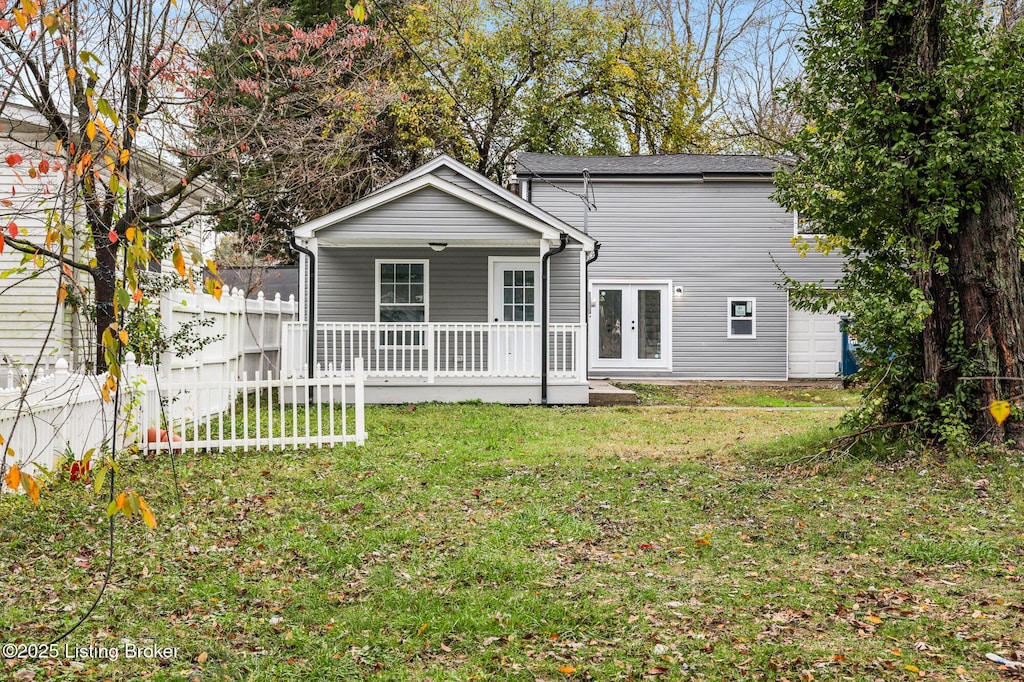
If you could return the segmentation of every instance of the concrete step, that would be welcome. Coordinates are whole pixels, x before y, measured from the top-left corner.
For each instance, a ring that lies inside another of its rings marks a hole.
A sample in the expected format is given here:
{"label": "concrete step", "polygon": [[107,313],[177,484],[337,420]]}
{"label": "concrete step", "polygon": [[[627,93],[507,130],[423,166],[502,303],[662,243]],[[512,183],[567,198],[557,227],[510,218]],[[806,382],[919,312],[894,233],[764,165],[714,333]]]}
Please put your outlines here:
{"label": "concrete step", "polygon": [[589,385],[589,406],[602,406],[635,405],[639,403],[638,398],[634,392],[613,386],[610,382],[603,380],[590,380]]}

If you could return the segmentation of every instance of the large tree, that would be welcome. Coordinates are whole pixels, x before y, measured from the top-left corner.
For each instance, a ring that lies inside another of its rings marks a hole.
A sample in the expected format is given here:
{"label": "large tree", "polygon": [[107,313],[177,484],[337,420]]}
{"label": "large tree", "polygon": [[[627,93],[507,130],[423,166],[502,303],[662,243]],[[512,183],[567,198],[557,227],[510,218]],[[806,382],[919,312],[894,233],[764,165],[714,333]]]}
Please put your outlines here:
{"label": "large tree", "polygon": [[828,237],[820,245],[839,249],[849,257],[839,291],[798,289],[798,301],[852,313],[854,331],[861,340],[872,417],[879,422],[910,423],[927,435],[952,444],[965,443],[971,435],[989,443],[1024,442],[1019,415],[1004,424],[985,408],[1006,400],[1019,409],[1024,386],[1024,302],[1020,250],[1020,201],[1024,168],[1024,57],[1021,28],[1009,12],[999,21],[965,0],[825,0],[815,8],[805,50],[806,78],[791,91],[792,101],[809,123],[791,146],[796,165],[778,176],[780,202]]}
{"label": "large tree", "polygon": [[[285,229],[344,205],[392,176],[391,169],[374,155],[379,144],[378,121],[393,96],[379,75],[390,54],[367,25],[344,15],[313,24],[321,15],[303,21],[285,9],[260,0],[249,0],[236,5],[228,12],[220,34],[200,55],[207,76],[199,80],[207,94],[196,112],[199,147],[212,157],[213,176],[226,192],[218,226],[222,229],[279,241]],[[227,147],[226,154],[213,153]]]}
{"label": "large tree", "polygon": [[481,172],[500,181],[507,175],[515,152],[530,151],[574,154],[677,151],[687,148],[699,133],[690,116],[698,93],[686,48],[669,42],[647,25],[642,16],[627,6],[604,7],[553,0],[438,0],[413,6],[402,31],[423,60],[430,90],[450,96],[458,130],[467,142],[471,156],[463,159]]}

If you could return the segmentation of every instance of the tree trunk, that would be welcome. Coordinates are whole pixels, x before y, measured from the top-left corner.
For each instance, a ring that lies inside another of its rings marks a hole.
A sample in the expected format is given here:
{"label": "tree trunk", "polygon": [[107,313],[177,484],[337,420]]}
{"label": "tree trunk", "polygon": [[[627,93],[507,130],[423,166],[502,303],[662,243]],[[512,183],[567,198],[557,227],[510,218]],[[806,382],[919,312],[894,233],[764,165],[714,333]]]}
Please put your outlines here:
{"label": "tree trunk", "polygon": [[955,235],[949,275],[953,286],[959,294],[961,319],[964,326],[964,342],[974,361],[976,376],[992,378],[971,381],[981,406],[973,423],[979,439],[994,444],[1003,444],[1008,437],[1023,447],[1024,425],[1014,419],[999,427],[986,408],[995,400],[1009,400],[1018,407],[1022,405],[1021,395],[1024,391],[1024,286],[1017,240],[1019,216],[1014,186],[1010,179],[1003,177],[988,183],[983,190],[980,212],[966,211],[961,215],[959,232]]}
{"label": "tree trunk", "polygon": [[102,340],[103,332],[116,321],[114,302],[116,290],[116,267],[117,245],[110,242],[105,231],[99,237],[96,233],[97,229],[92,229],[93,237],[96,247],[96,264],[93,275],[95,310],[95,347],[96,373],[102,372],[108,369]]}

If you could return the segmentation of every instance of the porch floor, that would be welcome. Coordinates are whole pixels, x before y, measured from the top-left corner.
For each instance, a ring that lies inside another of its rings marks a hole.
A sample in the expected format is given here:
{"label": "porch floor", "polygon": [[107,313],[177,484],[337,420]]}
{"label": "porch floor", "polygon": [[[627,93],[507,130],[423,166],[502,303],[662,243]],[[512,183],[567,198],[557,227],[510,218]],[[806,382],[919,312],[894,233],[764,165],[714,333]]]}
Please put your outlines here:
{"label": "porch floor", "polygon": [[598,406],[635,405],[640,402],[635,392],[613,386],[609,381],[600,379],[589,379],[589,406]]}

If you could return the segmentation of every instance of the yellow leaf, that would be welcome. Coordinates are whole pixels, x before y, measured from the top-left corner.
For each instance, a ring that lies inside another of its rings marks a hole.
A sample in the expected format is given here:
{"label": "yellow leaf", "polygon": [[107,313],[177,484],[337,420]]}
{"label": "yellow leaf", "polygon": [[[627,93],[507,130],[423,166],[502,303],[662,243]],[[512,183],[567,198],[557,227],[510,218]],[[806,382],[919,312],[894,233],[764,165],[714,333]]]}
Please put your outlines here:
{"label": "yellow leaf", "polygon": [[127,227],[125,235],[127,239],[130,242],[135,240],[136,230],[134,227]]}
{"label": "yellow leaf", "polygon": [[40,500],[40,487],[37,481],[32,477],[26,474],[22,476],[22,483],[29,497],[34,504],[38,505]]}
{"label": "yellow leaf", "polygon": [[576,672],[576,668],[571,665],[564,665],[559,668],[560,672],[566,675],[572,674]]}
{"label": "yellow leaf", "polygon": [[211,278],[208,281],[208,292],[215,297],[216,300],[221,300],[223,291],[223,286],[220,281]]}
{"label": "yellow leaf", "polygon": [[157,524],[154,514],[145,502],[143,498],[139,495],[138,500],[141,515],[147,526],[151,529],[155,529]]}
{"label": "yellow leaf", "polygon": [[101,386],[101,394],[104,402],[109,403],[111,400],[110,392],[106,383]]}
{"label": "yellow leaf", "polygon": [[13,13],[16,22],[23,32],[27,29],[28,18],[22,11],[18,9],[14,9]]}
{"label": "yellow leaf", "polygon": [[428,627],[428,623],[424,623],[418,628],[417,632],[417,636],[421,635],[425,632]]}
{"label": "yellow leaf", "polygon": [[130,152],[127,148],[120,151],[119,159],[121,165],[127,165],[130,157]]}
{"label": "yellow leaf", "polygon": [[118,336],[122,344],[128,345],[129,341],[129,337],[126,330],[122,329],[119,333]]}
{"label": "yellow leaf", "polygon": [[186,274],[186,265],[184,256],[179,247],[175,247],[173,254],[173,260],[174,266],[179,275],[179,277],[184,278]]}
{"label": "yellow leaf", "polygon": [[1006,401],[993,401],[989,407],[989,411],[992,417],[994,418],[998,425],[1002,425],[1006,419],[1010,416],[1011,410],[1010,403]]}
{"label": "yellow leaf", "polygon": [[5,477],[5,482],[9,489],[15,490],[19,487],[21,480],[21,473],[19,467],[12,463]]}
{"label": "yellow leaf", "polygon": [[35,16],[38,12],[38,7],[33,0],[22,0],[22,9],[26,16],[31,17]]}
{"label": "yellow leaf", "polygon": [[910,672],[921,674],[921,670],[917,667],[913,665],[906,665],[904,669]]}
{"label": "yellow leaf", "polygon": [[89,141],[93,141],[96,135],[97,130],[96,125],[94,121],[89,121],[86,126],[86,135]]}
{"label": "yellow leaf", "polygon": [[0,436],[0,445],[3,445],[5,442],[5,440],[1,434]]}
{"label": "yellow leaf", "polygon": [[874,615],[870,615],[866,617],[866,620],[874,624],[880,624],[884,621],[879,617]]}

